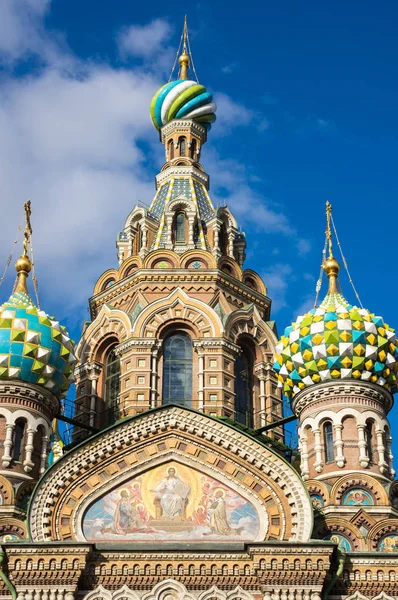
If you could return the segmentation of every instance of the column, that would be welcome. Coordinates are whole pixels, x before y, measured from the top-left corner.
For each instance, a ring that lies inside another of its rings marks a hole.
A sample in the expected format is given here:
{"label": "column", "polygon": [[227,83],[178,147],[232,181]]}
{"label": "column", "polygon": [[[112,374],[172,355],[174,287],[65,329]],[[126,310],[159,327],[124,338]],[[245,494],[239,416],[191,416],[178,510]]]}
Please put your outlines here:
{"label": "column", "polygon": [[260,427],[261,427],[267,424],[266,403],[266,385],[264,373],[258,374],[259,383],[260,391],[259,389],[260,412]]}
{"label": "column", "polygon": [[188,219],[188,245],[192,246],[193,248],[194,244],[193,234],[194,232],[194,216],[189,216]]}
{"label": "column", "polygon": [[168,215],[166,218],[166,240],[167,246],[173,247],[172,246],[172,222],[173,218],[172,215]]}
{"label": "column", "polygon": [[341,423],[333,425],[334,433],[334,447],[336,452],[335,461],[339,468],[343,468],[345,464],[346,460],[343,453],[342,429],[342,424]]}
{"label": "column", "polygon": [[24,471],[27,472],[31,471],[34,465],[32,458],[33,449],[34,449],[33,441],[36,430],[31,428],[27,428],[27,440],[25,448],[25,460],[23,464],[24,466]]}
{"label": "column", "polygon": [[391,477],[393,480],[395,477],[396,472],[393,468],[393,464],[392,443],[392,437],[389,435],[387,435],[387,440],[386,438],[387,444],[387,453]]}
{"label": "column", "polygon": [[388,469],[388,466],[385,460],[385,451],[383,437],[383,430],[377,429],[376,430],[377,449],[378,455],[378,463],[379,469],[382,474],[386,473]]}
{"label": "column", "polygon": [[11,453],[11,449],[13,444],[12,440],[13,436],[15,424],[6,424],[6,435],[4,443],[4,453],[2,459],[2,464],[4,468],[8,468],[12,460]]}
{"label": "column", "polygon": [[234,233],[232,230],[228,230],[228,256],[232,258],[234,258]]}
{"label": "column", "polygon": [[306,432],[304,430],[303,435],[299,436],[300,445],[301,467],[301,473],[304,481],[309,479],[309,469],[308,452],[308,448]]}
{"label": "column", "polygon": [[41,474],[46,470],[47,454],[49,440],[49,436],[47,435],[43,435],[42,442],[41,453],[40,472]]}
{"label": "column", "polygon": [[199,347],[197,348],[198,354],[198,410],[203,411],[204,405],[204,357],[203,348]]}
{"label": "column", "polygon": [[315,444],[314,442],[314,447],[316,458],[314,465],[315,470],[319,473],[322,472],[324,465],[322,458],[322,453],[321,432],[319,428],[313,430],[314,438]]}
{"label": "column", "polygon": [[155,344],[151,350],[151,395],[150,404],[151,408],[156,408],[157,392],[157,368],[158,360],[159,344]]}
{"label": "column", "polygon": [[369,458],[367,455],[366,450],[365,427],[365,425],[357,424],[358,438],[359,456],[359,460],[361,467],[366,468],[369,464]]}

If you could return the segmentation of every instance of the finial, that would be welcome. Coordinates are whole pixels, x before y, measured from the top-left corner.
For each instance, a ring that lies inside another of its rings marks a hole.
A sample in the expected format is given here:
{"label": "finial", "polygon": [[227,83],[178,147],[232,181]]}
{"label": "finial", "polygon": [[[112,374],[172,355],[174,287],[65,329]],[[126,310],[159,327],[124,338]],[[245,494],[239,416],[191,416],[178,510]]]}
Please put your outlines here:
{"label": "finial", "polygon": [[332,215],[332,205],[328,200],[326,203],[326,236],[328,247],[328,251],[329,255],[325,260],[322,266],[329,280],[329,285],[328,294],[335,294],[339,293],[337,287],[337,279],[340,268],[338,261],[334,258],[333,254],[332,245],[331,221]]}
{"label": "finial", "polygon": [[188,68],[190,63],[190,59],[187,50],[187,41],[188,37],[187,22],[187,18],[186,14],[184,18],[183,37],[183,51],[178,60],[179,60],[180,68],[179,79],[186,80],[188,79]]}
{"label": "finial", "polygon": [[28,256],[28,245],[30,241],[30,237],[32,233],[32,229],[30,220],[31,212],[31,201],[29,200],[24,204],[25,216],[25,225],[23,247],[23,253],[20,258],[16,262],[15,267],[18,275],[18,279],[15,292],[22,292],[26,294],[28,293],[26,284],[26,280],[32,268],[31,262]]}

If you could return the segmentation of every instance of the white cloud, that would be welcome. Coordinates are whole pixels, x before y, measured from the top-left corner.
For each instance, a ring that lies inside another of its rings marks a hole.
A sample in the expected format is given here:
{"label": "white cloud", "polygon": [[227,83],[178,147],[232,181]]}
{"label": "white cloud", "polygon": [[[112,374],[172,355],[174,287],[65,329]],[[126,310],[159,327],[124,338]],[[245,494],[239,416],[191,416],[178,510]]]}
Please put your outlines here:
{"label": "white cloud", "polygon": [[287,299],[286,297],[288,289],[289,280],[292,273],[292,268],[289,264],[285,264],[274,264],[267,270],[261,273],[261,275],[267,288],[267,293],[272,299],[272,313],[274,314],[287,305]]}
{"label": "white cloud", "polygon": [[[145,25],[131,25],[122,29],[118,34],[117,41],[120,56],[124,61],[132,57],[141,59],[147,64],[149,63],[153,68],[167,70],[171,69],[173,62],[173,50],[166,45],[172,32],[170,24],[165,19],[156,19]],[[176,68],[178,69],[178,63]]]}
{"label": "white cloud", "polygon": [[[70,322],[79,321],[96,280],[104,270],[116,266],[115,238],[136,201],[150,202],[154,194],[153,169],[147,166],[152,153],[155,158],[162,150],[148,115],[150,99],[162,82],[154,77],[146,66],[119,70],[90,60],[84,62],[73,56],[58,37],[45,31],[43,21],[49,6],[48,0],[16,0],[15,5],[7,0],[0,4],[0,17],[6,15],[10,29],[7,43],[2,41],[0,59],[7,68],[30,53],[37,54],[43,59],[42,70],[21,77],[3,76],[0,93],[0,175],[2,182],[3,213],[0,223],[0,253],[5,259],[21,219],[23,202],[32,198],[35,260],[43,307]],[[242,225],[249,224],[258,231],[296,235],[285,215],[250,186],[262,183],[236,161],[222,159],[212,147],[205,149],[204,166],[210,166],[213,177],[215,203],[227,200]],[[155,48],[164,45],[169,31],[164,23],[153,22],[147,27],[137,27],[140,42],[135,38],[132,47],[146,60],[156,53]],[[249,124],[256,121],[256,115],[224,94],[218,94],[220,123],[214,133],[233,127],[237,122]],[[155,39],[149,39],[155,23]],[[146,142],[144,157],[141,143]]]}

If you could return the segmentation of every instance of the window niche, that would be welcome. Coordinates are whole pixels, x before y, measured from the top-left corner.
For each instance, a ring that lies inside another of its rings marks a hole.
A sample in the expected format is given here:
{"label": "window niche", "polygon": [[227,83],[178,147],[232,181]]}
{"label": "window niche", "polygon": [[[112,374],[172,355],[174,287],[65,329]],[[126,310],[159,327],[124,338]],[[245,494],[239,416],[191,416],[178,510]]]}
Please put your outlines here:
{"label": "window niche", "polygon": [[163,383],[162,404],[169,404],[175,403],[190,407],[192,406],[192,365],[193,361],[192,342],[190,338],[186,333],[178,332],[167,337],[164,342],[163,349]]}
{"label": "window niche", "polygon": [[333,427],[332,422],[328,421],[324,423],[323,427],[324,441],[325,463],[330,463],[334,461],[334,456],[333,433]]}

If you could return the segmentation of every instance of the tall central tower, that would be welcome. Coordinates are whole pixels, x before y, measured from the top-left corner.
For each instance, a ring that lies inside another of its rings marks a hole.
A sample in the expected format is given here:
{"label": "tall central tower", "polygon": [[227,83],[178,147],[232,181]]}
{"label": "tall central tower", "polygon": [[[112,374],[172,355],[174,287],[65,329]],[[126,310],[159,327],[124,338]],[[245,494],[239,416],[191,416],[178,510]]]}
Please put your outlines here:
{"label": "tall central tower", "polygon": [[[174,403],[256,428],[281,418],[281,397],[272,367],[272,357],[276,339],[270,316],[271,303],[263,282],[255,271],[244,269],[246,239],[228,207],[215,208],[209,195],[210,180],[201,163],[202,149],[214,121],[216,108],[210,92],[196,80],[188,78],[191,60],[188,36],[185,22],[179,61],[180,71],[177,79],[166,84],[155,94],[150,107],[151,118],[165,149],[165,163],[156,177],[156,194],[148,209],[138,204],[130,213],[117,239],[118,267],[107,271],[99,278],[90,301],[92,321],[87,327],[78,348],[79,364],[77,371],[77,412],[88,414],[91,426],[101,428],[126,415],[131,415],[167,404]],[[283,440],[283,428],[276,428],[271,435],[279,441]]]}

